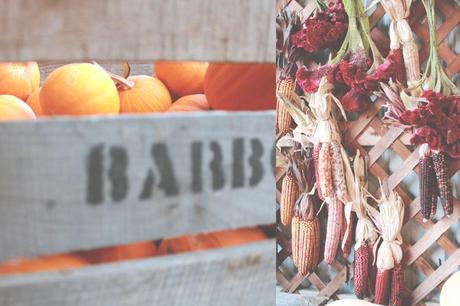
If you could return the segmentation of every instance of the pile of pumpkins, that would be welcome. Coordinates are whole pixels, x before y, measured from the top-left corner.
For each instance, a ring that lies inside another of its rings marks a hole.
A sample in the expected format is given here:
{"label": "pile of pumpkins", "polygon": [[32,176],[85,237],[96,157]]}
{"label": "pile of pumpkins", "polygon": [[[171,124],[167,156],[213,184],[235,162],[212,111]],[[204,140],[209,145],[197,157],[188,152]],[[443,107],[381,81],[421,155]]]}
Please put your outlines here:
{"label": "pile of pumpkins", "polygon": [[155,76],[139,75],[129,75],[120,76],[110,73],[96,63],[78,63],[63,65],[51,72],[41,87],[39,66],[35,61],[25,63],[0,63],[0,120],[23,120],[54,116],[112,115],[116,114],[174,112],[221,110],[234,111],[275,109],[275,66],[271,64],[237,64],[194,62],[155,62]]}
{"label": "pile of pumpkins", "polygon": [[216,248],[235,246],[267,239],[266,233],[261,228],[240,228],[242,229],[222,231],[213,233],[184,236],[158,241],[147,241],[92,250],[78,251],[70,253],[58,254],[51,255],[35,258],[21,258],[7,261],[0,264],[0,277],[10,275],[33,273],[81,268],[91,265],[122,261],[148,258],[152,257],[205,250]]}

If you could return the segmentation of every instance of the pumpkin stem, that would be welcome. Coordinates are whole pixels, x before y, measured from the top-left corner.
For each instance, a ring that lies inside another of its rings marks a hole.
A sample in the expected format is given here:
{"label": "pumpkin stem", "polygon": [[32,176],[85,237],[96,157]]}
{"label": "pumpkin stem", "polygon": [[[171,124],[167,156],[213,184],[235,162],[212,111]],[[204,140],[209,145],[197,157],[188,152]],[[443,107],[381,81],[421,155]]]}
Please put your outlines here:
{"label": "pumpkin stem", "polygon": [[109,71],[108,71],[97,63],[97,62],[93,61],[92,63],[97,66],[108,74],[114,82],[118,90],[119,89],[132,89],[134,86],[134,82],[127,79],[127,75],[128,77],[130,72],[130,67],[128,63],[126,61],[123,65],[124,69],[123,68],[123,73],[126,77],[119,76]]}
{"label": "pumpkin stem", "polygon": [[108,72],[108,73],[116,85],[118,89],[132,89],[134,86],[134,82],[127,79],[123,77],[116,75],[112,73]]}
{"label": "pumpkin stem", "polygon": [[124,61],[122,65],[123,67],[123,76],[125,79],[129,77],[130,76],[131,68],[128,62],[126,60],[125,63]]}

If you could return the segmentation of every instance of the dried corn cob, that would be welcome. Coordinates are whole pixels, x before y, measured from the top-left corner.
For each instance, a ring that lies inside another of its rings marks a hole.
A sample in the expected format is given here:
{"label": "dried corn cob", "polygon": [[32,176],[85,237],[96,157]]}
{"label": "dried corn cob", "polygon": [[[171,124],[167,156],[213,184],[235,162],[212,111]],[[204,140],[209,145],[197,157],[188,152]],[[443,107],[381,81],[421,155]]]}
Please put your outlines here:
{"label": "dried corn cob", "polygon": [[370,258],[369,253],[371,253],[367,245],[368,244],[362,244],[359,248],[355,250],[354,277],[354,290],[357,297],[361,299],[367,296],[368,283]]}
{"label": "dried corn cob", "polygon": [[295,266],[299,266],[299,250],[300,250],[299,246],[300,226],[300,219],[297,215],[292,218],[291,227],[291,244],[292,256],[293,262]]}
{"label": "dried corn cob", "polygon": [[419,163],[420,167],[419,186],[420,196],[420,207],[424,222],[431,219],[432,215],[432,203],[433,187],[435,180],[433,169],[433,164],[430,151],[428,145],[425,144],[420,147],[420,159]]}
{"label": "dried corn cob", "polygon": [[281,215],[281,222],[284,226],[290,224],[293,214],[293,209],[296,201],[299,195],[299,189],[294,177],[291,173],[287,173],[283,179],[281,191],[280,211]]}
{"label": "dried corn cob", "polygon": [[340,242],[340,237],[341,231],[343,227],[343,203],[336,199],[333,199],[328,205],[327,233],[325,243],[324,258],[326,263],[331,264],[335,259]]}
{"label": "dried corn cob", "polygon": [[306,275],[315,269],[319,261],[320,234],[320,224],[318,219],[316,217],[310,220],[304,220],[300,221],[300,235],[299,239],[300,243],[300,249],[298,267],[299,271],[302,275]]}
{"label": "dried corn cob", "polygon": [[[290,114],[284,104],[278,98],[277,103],[277,116],[276,120],[277,124],[277,131],[284,134],[288,132],[291,126],[292,122],[292,118]],[[295,86],[295,82],[290,78],[285,79],[277,81],[277,92],[285,97],[288,101],[292,101],[292,97]]]}
{"label": "dried corn cob", "polygon": [[331,161],[330,148],[330,143],[322,143],[318,159],[318,172],[321,192],[324,198],[334,198],[334,188],[332,181]]}
{"label": "dried corn cob", "polygon": [[390,291],[390,286],[391,282],[392,272],[393,269],[378,269],[377,271],[375,289],[375,298],[374,303],[384,305],[388,304]]}
{"label": "dried corn cob", "polygon": [[433,152],[432,156],[435,172],[438,184],[439,193],[444,211],[446,215],[451,215],[453,212],[453,197],[452,190],[450,182],[448,175],[448,160],[449,158],[446,152]]}
{"label": "dried corn cob", "polygon": [[330,153],[332,165],[331,167],[334,187],[335,192],[335,196],[342,201],[346,200],[347,191],[347,187],[345,179],[343,160],[342,161],[341,145],[334,140],[330,145]]}
{"label": "dried corn cob", "polygon": [[[431,206],[430,204],[431,210],[431,215],[433,218],[436,214],[437,208],[437,201],[439,194],[439,192],[437,184],[434,183],[432,184],[431,185],[432,190],[431,195],[432,195],[431,202]],[[434,167],[433,165],[432,177],[433,177],[432,181],[433,183],[436,179],[436,176],[434,172]]]}
{"label": "dried corn cob", "polygon": [[403,300],[403,296],[404,276],[404,272],[403,268],[401,264],[396,264],[394,268],[393,267],[392,284],[391,288],[390,305],[393,306],[400,306],[404,305]]}
{"label": "dried corn cob", "polygon": [[319,171],[319,155],[321,148],[322,144],[320,143],[316,143],[313,150],[312,156],[314,163],[314,168],[316,184],[316,188],[318,193],[318,197],[323,201],[324,201],[324,198],[321,191]]}

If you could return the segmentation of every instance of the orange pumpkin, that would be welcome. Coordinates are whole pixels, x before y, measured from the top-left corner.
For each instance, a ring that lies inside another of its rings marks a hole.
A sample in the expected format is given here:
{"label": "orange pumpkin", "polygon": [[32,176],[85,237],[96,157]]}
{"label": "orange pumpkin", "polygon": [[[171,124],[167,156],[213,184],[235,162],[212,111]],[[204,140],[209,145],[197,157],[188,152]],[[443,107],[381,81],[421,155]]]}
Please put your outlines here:
{"label": "orange pumpkin", "polygon": [[74,254],[61,254],[59,255],[53,255],[35,258],[27,258],[11,260],[1,263],[0,264],[0,275],[5,275],[20,274],[42,272],[64,270],[82,267],[89,265],[86,260],[79,256]]}
{"label": "orange pumpkin", "polygon": [[38,88],[40,84],[40,73],[38,65],[36,62],[27,62],[25,63],[0,63],[0,94],[6,94],[15,96],[24,101],[28,98],[30,94]]}
{"label": "orange pumpkin", "polygon": [[165,85],[158,79],[150,76],[138,75],[140,76],[131,76],[125,82],[121,77],[119,81],[124,82],[118,86],[120,102],[120,113],[143,113],[164,112],[171,106],[172,100],[169,92]]}
{"label": "orange pumpkin", "polygon": [[10,95],[0,95],[0,121],[5,120],[5,121],[14,120],[28,120],[35,119],[36,117],[33,111],[25,102],[14,96]]}
{"label": "orange pumpkin", "polygon": [[155,62],[155,68],[156,76],[166,84],[171,93],[177,97],[194,94],[199,94],[204,92],[203,85],[206,72],[208,66],[208,62],[174,62],[166,61],[164,62]]}
{"label": "orange pumpkin", "polygon": [[266,239],[267,237],[263,231],[257,228],[245,228],[241,229],[222,231],[213,233],[192,235],[188,236],[183,236],[162,241],[158,251],[159,254],[170,254],[187,252],[203,250],[223,247],[234,246]]}
{"label": "orange pumpkin", "polygon": [[190,95],[184,96],[179,99],[173,103],[171,107],[166,111],[170,112],[182,112],[205,111],[210,109],[208,108],[210,108],[205,95],[203,94],[196,94],[194,95]]}
{"label": "orange pumpkin", "polygon": [[30,107],[33,111],[35,113],[36,117],[40,117],[44,115],[41,106],[39,98],[41,90],[41,88],[37,88],[31,95],[30,94],[26,102]]}
{"label": "orange pumpkin", "polygon": [[156,255],[156,247],[152,241],[143,242],[116,246],[103,248],[95,250],[81,251],[77,253],[92,264],[96,264],[100,263],[143,258],[151,257]]}
{"label": "orange pumpkin", "polygon": [[205,79],[204,90],[209,103],[212,109],[221,110],[242,111],[275,109],[276,105],[275,92],[275,64],[221,64],[213,63],[209,65]]}
{"label": "orange pumpkin", "polygon": [[99,66],[87,63],[79,63],[75,64],[70,64],[59,67],[50,74],[42,87],[39,99],[44,115],[84,115],[107,114],[115,114],[119,112],[120,104],[117,89],[109,74]]}

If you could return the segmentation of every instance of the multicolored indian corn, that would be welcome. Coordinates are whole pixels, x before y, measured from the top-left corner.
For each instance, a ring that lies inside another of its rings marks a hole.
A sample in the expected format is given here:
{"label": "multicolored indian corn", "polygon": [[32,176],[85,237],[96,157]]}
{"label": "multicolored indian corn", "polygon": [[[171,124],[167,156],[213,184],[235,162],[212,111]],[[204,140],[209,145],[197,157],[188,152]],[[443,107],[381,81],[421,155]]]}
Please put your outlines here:
{"label": "multicolored indian corn", "polygon": [[394,269],[393,267],[392,284],[391,288],[390,305],[393,306],[401,306],[405,305],[404,302],[403,294],[404,282],[404,270],[402,265],[400,264],[395,264]]}
{"label": "multicolored indian corn", "polygon": [[433,186],[436,185],[436,178],[434,172],[433,163],[431,155],[421,156],[419,163],[420,169],[419,185],[420,199],[420,207],[421,211],[424,221],[432,219],[432,215],[433,207],[432,209],[433,200],[433,196],[434,190]]}
{"label": "multicolored indian corn", "polygon": [[331,154],[330,155],[331,148],[331,143],[322,143],[318,158],[318,169],[319,183],[322,195],[325,198],[333,198],[335,193],[334,191],[334,187],[332,179]]}
{"label": "multicolored indian corn", "polygon": [[369,269],[370,251],[367,244],[362,244],[359,248],[355,250],[354,276],[354,291],[356,296],[361,299],[367,296],[368,291],[369,273]]}
{"label": "multicolored indian corn", "polygon": [[388,304],[390,292],[390,287],[392,275],[392,270],[394,269],[378,269],[377,272],[376,276],[375,291],[375,298],[374,302],[375,304],[386,305]]}
{"label": "multicolored indian corn", "polygon": [[446,215],[451,215],[453,212],[453,197],[452,190],[448,173],[448,166],[449,158],[446,152],[433,152],[432,156],[435,172],[438,184],[439,193],[444,211]]}
{"label": "multicolored indian corn", "polygon": [[343,218],[344,210],[343,203],[336,199],[334,199],[328,205],[327,231],[325,232],[327,233],[325,241],[324,257],[325,263],[331,264],[335,259],[340,243],[341,232],[343,227],[343,223],[344,217]]}
{"label": "multicolored indian corn", "polygon": [[318,144],[315,144],[312,154],[314,165],[315,178],[316,182],[315,181],[317,192],[318,192],[318,196],[323,202],[324,200],[324,198],[321,191],[319,171],[319,155],[321,148],[322,144],[320,143],[316,143]]}

